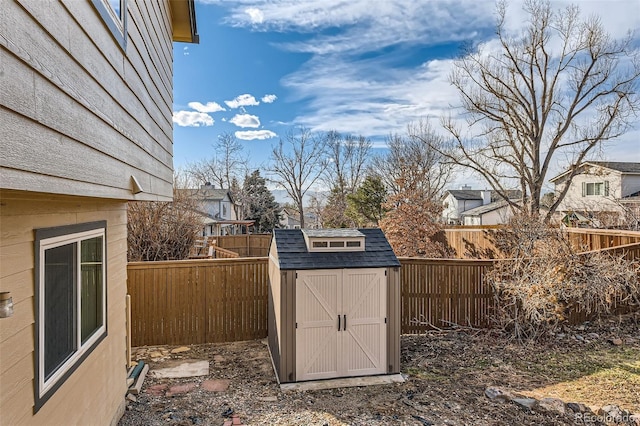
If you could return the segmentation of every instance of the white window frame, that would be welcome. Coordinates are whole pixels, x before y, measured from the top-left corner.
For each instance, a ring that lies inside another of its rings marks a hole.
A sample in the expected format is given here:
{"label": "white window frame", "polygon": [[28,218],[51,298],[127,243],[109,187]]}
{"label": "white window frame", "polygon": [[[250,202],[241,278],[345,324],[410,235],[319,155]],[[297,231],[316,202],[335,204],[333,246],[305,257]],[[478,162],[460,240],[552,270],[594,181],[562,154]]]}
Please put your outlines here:
{"label": "white window frame", "polygon": [[[35,390],[36,402],[34,410],[35,412],[48,400],[70,375],[107,335],[107,260],[106,221],[88,223],[36,230],[36,263],[37,267],[36,276],[37,302],[36,325],[37,335],[35,364],[36,372],[36,383]],[[75,285],[74,330],[75,350],[69,358],[56,368],[55,372],[46,380],[45,375],[45,308],[46,304],[45,295],[45,254],[47,250],[76,243],[76,252],[74,268],[76,276]],[[81,292],[82,280],[81,241],[97,237],[102,237],[102,254],[101,265],[102,269],[101,302],[102,320],[101,325],[82,343]]]}
{"label": "white window frame", "polygon": [[124,51],[126,51],[127,39],[127,21],[128,13],[127,8],[128,0],[119,0],[120,4],[120,15],[119,17],[108,0],[92,0],[92,3],[114,38],[119,44]]}
{"label": "white window frame", "polygon": [[[364,237],[350,238],[338,238],[308,237],[308,252],[324,252],[328,251],[330,252],[355,251],[365,251]],[[341,242],[343,246],[337,247],[331,245],[332,242]],[[355,242],[360,244],[357,246],[349,246],[348,243],[353,243]],[[316,246],[316,243],[325,244],[327,247],[320,247]]]}

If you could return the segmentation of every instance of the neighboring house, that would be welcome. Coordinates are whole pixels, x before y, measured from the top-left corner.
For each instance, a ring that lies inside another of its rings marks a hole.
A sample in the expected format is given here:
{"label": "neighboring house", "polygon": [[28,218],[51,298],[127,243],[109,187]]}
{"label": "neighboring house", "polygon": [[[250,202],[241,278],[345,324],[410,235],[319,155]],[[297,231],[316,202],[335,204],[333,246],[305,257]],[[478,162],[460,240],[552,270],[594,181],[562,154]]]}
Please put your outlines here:
{"label": "neighboring house", "polygon": [[[464,186],[457,190],[446,190],[443,197],[443,218],[446,224],[453,225],[466,224],[463,220],[464,215],[471,210],[481,207],[488,207],[479,211],[473,212],[467,215],[472,223],[481,220],[483,225],[505,223],[509,216],[506,212],[509,208],[504,204],[499,204],[504,201],[495,191],[489,190],[473,190],[468,186]],[[518,199],[522,197],[520,190],[509,190],[507,193],[510,199]],[[492,223],[485,223],[481,217],[486,215],[488,215],[485,220]]]}
{"label": "neighboring house", "polygon": [[461,213],[461,221],[464,226],[494,225],[507,223],[512,214],[512,210],[509,204],[506,200],[501,200],[467,210]]}
{"label": "neighboring house", "polygon": [[[299,213],[296,209],[288,207],[284,207],[282,211],[280,223],[280,228],[285,229],[300,229],[300,217]],[[305,229],[320,229],[321,227],[319,219],[317,215],[306,211],[305,215]]]}
{"label": "neighboring house", "polygon": [[282,229],[300,229],[300,220],[298,211],[288,207],[284,207],[282,211],[280,223]]}
{"label": "neighboring house", "polygon": [[[198,189],[183,189],[178,191],[185,193],[190,197],[198,200],[203,219],[203,229],[202,236],[211,236],[234,235],[243,233],[243,227],[247,227],[253,225],[254,221],[238,220],[236,212],[236,204],[233,199],[229,190],[225,189],[214,188],[210,183],[206,183]],[[244,233],[247,233],[245,228]]]}
{"label": "neighboring house", "polygon": [[[587,219],[593,219],[597,222],[616,222],[622,219],[627,208],[636,208],[638,195],[640,191],[640,163],[630,162],[606,162],[588,161],[579,166],[578,171],[571,181],[568,191],[558,207],[556,216],[566,222],[573,217],[571,213],[576,213],[583,218],[582,222]],[[550,180],[555,186],[555,191],[558,195],[567,184],[570,171],[566,171]]]}
{"label": "neighboring house", "polygon": [[126,1],[46,1],[20,0],[2,2],[0,17],[0,184],[0,291],[13,298],[13,315],[0,319],[0,423],[8,425],[27,424],[116,424],[124,411],[127,386],[126,308],[127,280],[127,200],[171,200],[173,172],[172,146],[173,56],[172,41],[197,42],[193,0]]}

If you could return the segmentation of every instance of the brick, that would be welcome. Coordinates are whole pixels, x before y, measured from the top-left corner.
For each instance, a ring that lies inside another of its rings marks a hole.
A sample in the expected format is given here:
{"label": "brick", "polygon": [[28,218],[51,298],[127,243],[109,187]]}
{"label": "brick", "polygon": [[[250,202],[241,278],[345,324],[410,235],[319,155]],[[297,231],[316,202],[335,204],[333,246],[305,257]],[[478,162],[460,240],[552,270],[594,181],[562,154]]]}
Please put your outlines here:
{"label": "brick", "polygon": [[155,396],[159,396],[163,394],[166,389],[168,388],[168,384],[157,384],[159,385],[154,385],[147,388],[146,387],[146,392],[150,394]]}
{"label": "brick", "polygon": [[172,396],[187,393],[196,388],[197,384],[193,382],[182,384],[171,386],[169,389],[166,395],[167,396]]}
{"label": "brick", "polygon": [[207,391],[212,392],[223,392],[227,390],[230,384],[230,380],[224,379],[218,379],[216,380],[206,380],[202,382],[202,388]]}

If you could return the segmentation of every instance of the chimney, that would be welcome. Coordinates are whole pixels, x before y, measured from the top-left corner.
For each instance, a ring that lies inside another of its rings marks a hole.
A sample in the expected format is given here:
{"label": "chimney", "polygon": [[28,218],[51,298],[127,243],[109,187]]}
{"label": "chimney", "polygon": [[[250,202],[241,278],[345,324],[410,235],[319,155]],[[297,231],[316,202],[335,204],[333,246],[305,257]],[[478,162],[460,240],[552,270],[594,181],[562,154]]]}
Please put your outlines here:
{"label": "chimney", "polygon": [[460,188],[460,190],[471,190],[472,188],[471,186],[467,185],[462,185]]}
{"label": "chimney", "polygon": [[481,205],[486,205],[490,203],[491,203],[491,190],[484,189],[486,190],[481,190],[480,193],[483,200],[483,204]]}

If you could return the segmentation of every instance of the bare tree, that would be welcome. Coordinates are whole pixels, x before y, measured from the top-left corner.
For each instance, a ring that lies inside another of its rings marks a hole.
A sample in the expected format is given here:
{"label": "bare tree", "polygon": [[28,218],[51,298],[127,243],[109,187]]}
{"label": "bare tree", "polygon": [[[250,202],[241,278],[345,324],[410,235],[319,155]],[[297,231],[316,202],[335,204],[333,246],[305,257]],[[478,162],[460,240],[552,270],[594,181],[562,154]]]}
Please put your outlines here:
{"label": "bare tree", "polygon": [[128,261],[151,261],[181,259],[186,259],[197,238],[201,234],[203,225],[202,217],[199,211],[201,207],[199,202],[189,196],[187,191],[183,191],[185,178],[179,174],[174,174],[174,181],[173,202],[157,202],[135,201],[128,203],[127,218]]}
{"label": "bare tree", "polygon": [[272,180],[285,189],[287,193],[296,206],[300,216],[300,226],[304,229],[304,211],[303,200],[306,193],[320,178],[327,167],[326,154],[326,140],[311,133],[308,129],[300,127],[290,131],[283,141],[281,138],[279,144],[272,149],[271,164],[268,171],[274,176]]}
{"label": "bare tree", "polygon": [[[637,88],[640,71],[640,54],[631,41],[631,34],[625,40],[615,40],[605,32],[598,18],[580,19],[578,6],[569,6],[563,10],[554,11],[546,0],[529,0],[523,6],[529,17],[525,29],[519,37],[513,37],[505,26],[506,2],[499,2],[497,27],[498,47],[488,43],[458,60],[449,79],[460,95],[463,110],[466,114],[468,133],[463,133],[459,124],[451,117],[443,119],[444,128],[453,136],[449,149],[433,148],[444,154],[450,163],[469,168],[482,175],[495,191],[515,208],[535,215],[539,214],[543,185],[550,167],[558,160],[568,161],[569,176],[564,188],[559,191],[545,218],[549,219],[567,193],[570,183],[588,154],[602,143],[624,134],[634,122],[640,102]],[[526,202],[519,205],[508,199],[506,189],[515,183],[522,191]]]}
{"label": "bare tree", "polygon": [[407,138],[396,134],[389,136],[387,143],[390,150],[384,155],[376,157],[372,160],[371,173],[379,177],[393,195],[403,192],[407,188],[411,186],[411,190],[420,192],[424,198],[433,200],[437,198],[450,180],[453,166],[445,161],[441,152],[444,148],[445,142],[442,136],[438,135],[427,120],[408,125]]}
{"label": "bare tree", "polygon": [[234,177],[240,182],[248,172],[248,160],[243,147],[233,134],[226,133],[219,136],[217,142],[213,145],[214,149],[214,156],[209,159],[198,162],[189,166],[189,172],[192,178],[200,184],[211,183],[220,188],[227,189],[231,188]]}
{"label": "bare tree", "polygon": [[346,214],[347,206],[347,196],[353,194],[364,178],[368,156],[371,149],[371,142],[363,136],[356,137],[351,135],[344,136],[334,130],[326,133],[327,150],[330,160],[326,169],[324,179],[331,192],[326,208],[325,220],[329,226],[340,227],[354,225],[351,220]]}

